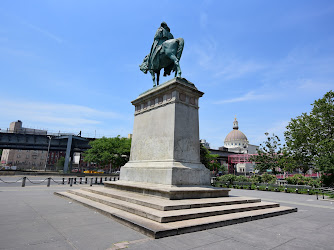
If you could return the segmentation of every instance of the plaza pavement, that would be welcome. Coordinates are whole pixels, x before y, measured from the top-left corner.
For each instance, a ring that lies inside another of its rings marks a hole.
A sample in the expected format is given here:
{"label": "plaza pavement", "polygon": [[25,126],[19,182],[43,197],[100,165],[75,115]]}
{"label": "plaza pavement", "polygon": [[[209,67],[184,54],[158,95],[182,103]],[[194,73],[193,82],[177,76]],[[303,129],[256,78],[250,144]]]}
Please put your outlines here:
{"label": "plaza pavement", "polygon": [[[290,214],[218,228],[154,240],[84,206],[53,194],[54,192],[70,189],[69,185],[53,185],[49,188],[43,185],[23,187],[8,186],[0,186],[0,249],[115,249],[194,249],[311,249],[334,249],[334,201],[324,201],[320,196],[318,201],[315,196],[244,190],[232,190],[230,195],[256,197],[268,201],[275,201],[285,206],[298,207],[298,212]],[[72,189],[78,188],[89,185],[73,185]]]}

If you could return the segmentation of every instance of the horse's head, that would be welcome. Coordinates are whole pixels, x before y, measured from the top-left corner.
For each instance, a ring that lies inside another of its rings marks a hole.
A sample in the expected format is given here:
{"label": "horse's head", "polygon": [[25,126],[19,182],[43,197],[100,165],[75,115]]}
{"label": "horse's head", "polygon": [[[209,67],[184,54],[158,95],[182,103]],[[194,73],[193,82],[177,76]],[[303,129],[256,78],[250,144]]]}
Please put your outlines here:
{"label": "horse's head", "polygon": [[149,55],[147,55],[144,59],[142,64],[138,66],[140,67],[140,69],[143,73],[147,74],[148,70],[148,63]]}

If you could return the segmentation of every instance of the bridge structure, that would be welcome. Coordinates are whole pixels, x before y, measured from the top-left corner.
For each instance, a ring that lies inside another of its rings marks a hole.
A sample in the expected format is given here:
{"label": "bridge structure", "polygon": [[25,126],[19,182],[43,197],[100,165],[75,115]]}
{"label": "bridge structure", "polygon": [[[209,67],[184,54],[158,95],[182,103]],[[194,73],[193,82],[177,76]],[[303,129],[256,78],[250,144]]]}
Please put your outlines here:
{"label": "bridge structure", "polygon": [[56,133],[58,134],[48,133],[42,134],[39,132],[34,133],[34,130],[26,131],[24,130],[20,131],[0,130],[0,149],[13,149],[30,150],[53,151],[66,151],[64,169],[65,174],[69,170],[70,158],[73,159],[74,152],[83,152],[91,147],[89,144],[90,141],[95,140],[95,138],[84,138],[79,135],[69,134],[64,134]]}

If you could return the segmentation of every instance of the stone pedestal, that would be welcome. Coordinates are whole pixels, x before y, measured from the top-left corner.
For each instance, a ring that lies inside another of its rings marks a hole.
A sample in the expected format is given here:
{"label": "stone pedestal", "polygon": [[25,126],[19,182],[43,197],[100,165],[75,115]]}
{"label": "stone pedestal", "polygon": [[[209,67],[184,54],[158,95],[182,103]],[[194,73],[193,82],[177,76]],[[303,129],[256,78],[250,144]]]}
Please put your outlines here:
{"label": "stone pedestal", "polygon": [[183,186],[210,186],[210,172],[200,161],[199,123],[198,112],[198,100],[203,94],[193,84],[182,78],[175,78],[159,86],[153,88],[142,94],[135,100],[131,102],[135,107],[135,115],[130,160],[126,165],[121,168],[120,179],[121,182],[133,182],[157,184]]}
{"label": "stone pedestal", "polygon": [[65,192],[57,192],[56,194],[66,197],[92,208],[126,225],[154,238],[159,238],[244,222],[298,211],[294,208],[280,207],[277,203],[263,202],[259,199],[240,197],[228,197],[230,189],[210,187],[210,172],[200,162],[200,155],[198,113],[198,100],[203,94],[195,86],[184,79],[176,78],[146,92],[132,102],[136,108],[130,161],[121,168],[120,176],[121,180],[104,182],[104,187],[94,187],[72,190]]}

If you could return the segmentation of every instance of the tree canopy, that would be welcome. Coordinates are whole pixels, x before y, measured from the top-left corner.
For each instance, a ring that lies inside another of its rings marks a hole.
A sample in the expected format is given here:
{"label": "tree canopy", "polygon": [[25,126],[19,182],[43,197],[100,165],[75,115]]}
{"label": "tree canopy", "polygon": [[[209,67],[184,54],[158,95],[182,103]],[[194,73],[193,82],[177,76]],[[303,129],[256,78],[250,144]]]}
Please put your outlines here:
{"label": "tree canopy", "polygon": [[262,173],[268,170],[272,170],[274,174],[275,172],[276,174],[276,167],[279,167],[279,162],[281,162],[283,148],[281,147],[281,143],[279,137],[273,133],[270,137],[268,132],[265,133],[267,140],[262,143],[257,151],[257,155],[255,155],[251,157],[251,161],[257,162],[256,163],[255,169],[259,169]]}
{"label": "tree canopy", "polygon": [[334,91],[330,91],[325,94],[323,98],[317,100],[312,104],[313,108],[309,114],[305,113],[291,120],[284,135],[288,147],[293,153],[295,158],[300,166],[315,166],[317,170],[323,173],[324,185],[334,185]]}
{"label": "tree canopy", "polygon": [[200,160],[203,165],[211,171],[215,170],[219,170],[224,171],[224,166],[221,166],[217,159],[219,155],[215,154],[211,154],[211,152],[205,147],[201,144],[200,147]]}
{"label": "tree canopy", "polygon": [[109,138],[103,137],[90,142],[91,148],[84,153],[84,160],[87,162],[93,162],[103,166],[107,165],[111,163],[114,168],[118,168],[122,166],[129,160],[131,145],[131,139],[126,138],[118,136],[117,137]]}
{"label": "tree canopy", "polygon": [[63,156],[59,158],[56,164],[57,170],[63,170],[64,168],[65,159]]}

